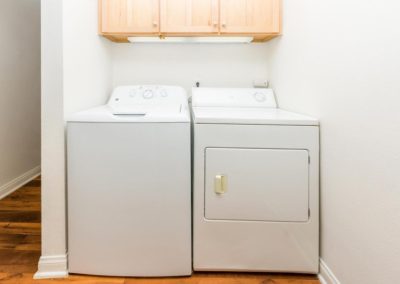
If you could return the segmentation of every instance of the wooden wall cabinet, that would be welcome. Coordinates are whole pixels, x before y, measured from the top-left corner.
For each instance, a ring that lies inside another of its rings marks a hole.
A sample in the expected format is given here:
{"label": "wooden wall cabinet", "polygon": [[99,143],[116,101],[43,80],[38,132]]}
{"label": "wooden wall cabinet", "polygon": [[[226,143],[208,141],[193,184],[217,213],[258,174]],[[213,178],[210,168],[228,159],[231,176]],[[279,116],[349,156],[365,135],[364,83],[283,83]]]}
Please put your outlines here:
{"label": "wooden wall cabinet", "polygon": [[271,34],[280,32],[280,0],[220,0],[221,34]]}
{"label": "wooden wall cabinet", "polygon": [[208,36],[239,36],[252,36],[259,41],[264,41],[272,38],[280,34],[281,24],[281,0],[99,0],[99,30],[100,34],[116,42],[126,42],[129,36]]}
{"label": "wooden wall cabinet", "polygon": [[160,11],[161,27],[161,33],[178,34],[218,34],[219,30],[219,0],[160,0],[161,7]]}
{"label": "wooden wall cabinet", "polygon": [[100,32],[103,34],[159,34],[159,0],[99,0],[100,28]]}

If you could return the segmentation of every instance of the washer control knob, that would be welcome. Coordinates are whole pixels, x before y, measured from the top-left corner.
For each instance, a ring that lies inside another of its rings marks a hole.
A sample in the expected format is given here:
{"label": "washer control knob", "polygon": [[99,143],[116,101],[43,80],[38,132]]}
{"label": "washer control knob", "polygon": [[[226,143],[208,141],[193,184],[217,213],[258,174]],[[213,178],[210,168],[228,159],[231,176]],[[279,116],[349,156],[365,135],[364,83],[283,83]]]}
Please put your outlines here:
{"label": "washer control knob", "polygon": [[162,95],[160,96],[164,98],[168,96],[168,94],[166,90],[162,89],[159,91],[159,94]]}
{"label": "washer control knob", "polygon": [[154,94],[152,90],[145,90],[143,93],[143,98],[146,99],[152,99],[154,96]]}
{"label": "washer control knob", "polygon": [[256,93],[255,92],[254,97],[256,101],[262,103],[260,102],[265,102],[266,100],[266,95],[263,93]]}
{"label": "washer control knob", "polygon": [[129,91],[129,97],[133,98],[134,96],[135,98],[136,92],[136,91],[137,90],[133,89]]}

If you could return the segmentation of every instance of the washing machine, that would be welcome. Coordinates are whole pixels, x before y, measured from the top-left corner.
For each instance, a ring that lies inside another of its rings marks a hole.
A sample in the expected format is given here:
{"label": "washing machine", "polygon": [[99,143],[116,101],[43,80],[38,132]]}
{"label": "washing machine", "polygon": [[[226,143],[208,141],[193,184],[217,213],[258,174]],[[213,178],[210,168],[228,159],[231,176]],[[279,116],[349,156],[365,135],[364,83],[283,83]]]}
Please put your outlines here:
{"label": "washing machine", "polygon": [[134,276],[149,277],[190,275],[192,271],[191,240],[191,141],[190,112],[188,108],[187,96],[183,88],[170,86],[123,86],[115,89],[107,105],[77,113],[68,118],[67,127],[68,191],[68,265],[70,273],[115,276]]}
{"label": "washing machine", "polygon": [[319,122],[314,118],[278,109],[272,89],[230,89],[194,88],[192,94],[192,102],[194,141],[193,222],[193,251],[194,271],[239,271],[317,273],[319,261]]}

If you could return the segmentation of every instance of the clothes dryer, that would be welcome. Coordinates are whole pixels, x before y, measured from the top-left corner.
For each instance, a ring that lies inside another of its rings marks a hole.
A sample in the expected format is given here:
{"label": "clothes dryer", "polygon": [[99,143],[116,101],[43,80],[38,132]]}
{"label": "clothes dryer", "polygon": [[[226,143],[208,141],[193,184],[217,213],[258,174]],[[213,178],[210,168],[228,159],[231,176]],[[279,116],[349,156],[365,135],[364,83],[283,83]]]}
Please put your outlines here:
{"label": "clothes dryer", "polygon": [[319,257],[319,124],[317,119],[278,109],[272,89],[226,89],[194,88],[192,96],[192,101],[194,140],[194,172],[193,191],[194,197],[193,244],[194,270],[203,271],[258,271],[312,273],[318,273]]}

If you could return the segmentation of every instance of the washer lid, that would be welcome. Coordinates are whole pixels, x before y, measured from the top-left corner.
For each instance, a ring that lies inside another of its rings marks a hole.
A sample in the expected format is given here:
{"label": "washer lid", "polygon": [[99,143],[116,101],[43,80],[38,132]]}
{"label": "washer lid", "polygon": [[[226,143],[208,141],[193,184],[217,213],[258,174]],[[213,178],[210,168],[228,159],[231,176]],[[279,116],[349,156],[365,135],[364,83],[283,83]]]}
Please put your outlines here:
{"label": "washer lid", "polygon": [[180,112],[182,107],[188,106],[186,91],[183,88],[174,86],[166,86],[138,85],[136,86],[122,86],[115,88],[108,102],[108,105],[114,115],[145,115],[152,114],[150,115],[161,113],[165,114],[169,113],[173,115]]}
{"label": "washer lid", "polygon": [[77,122],[190,122],[190,117],[186,92],[183,88],[172,86],[122,86],[115,89],[106,106],[99,107],[73,114],[66,120]]}
{"label": "washer lid", "polygon": [[193,112],[194,122],[198,124],[253,124],[276,125],[305,125],[316,126],[320,124],[317,119],[303,115],[274,108],[246,108],[200,107],[193,107]]}
{"label": "washer lid", "polygon": [[113,114],[112,109],[106,105],[75,113],[65,119],[69,122],[77,122],[100,123],[190,123],[190,115],[188,109],[182,108],[181,112],[176,112],[172,113],[168,112],[158,112],[142,114],[141,113],[133,114],[119,114],[117,115]]}

